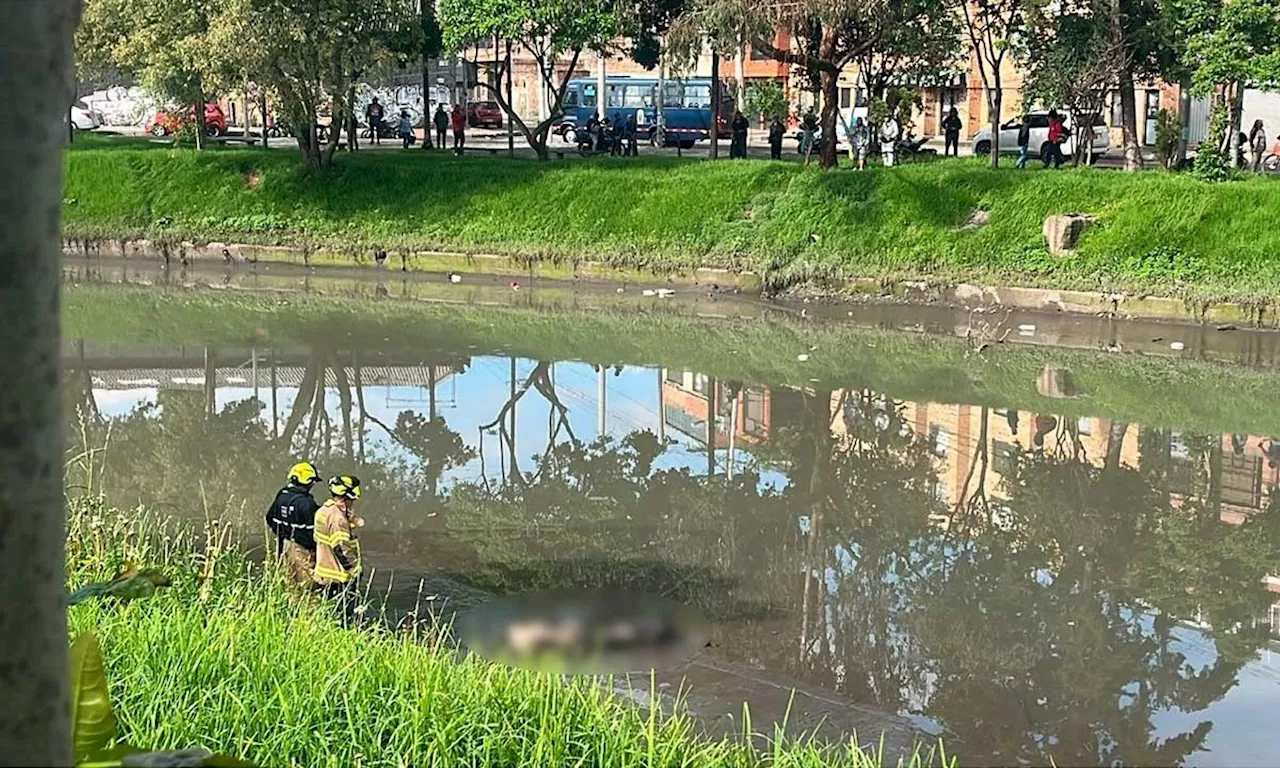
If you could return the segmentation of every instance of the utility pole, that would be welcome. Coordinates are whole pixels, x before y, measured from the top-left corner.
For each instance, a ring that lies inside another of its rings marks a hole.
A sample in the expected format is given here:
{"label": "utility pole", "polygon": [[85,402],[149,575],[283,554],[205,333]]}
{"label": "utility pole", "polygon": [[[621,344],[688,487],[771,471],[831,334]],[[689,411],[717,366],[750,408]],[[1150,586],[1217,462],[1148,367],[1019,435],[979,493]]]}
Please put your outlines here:
{"label": "utility pole", "polygon": [[[427,150],[432,149],[431,113],[430,108],[430,57],[424,44],[422,52],[422,100],[423,104],[422,115],[423,138],[422,149]],[[420,23],[425,34],[427,25],[425,24],[427,7],[423,0],[418,0]]]}
{"label": "utility pole", "polygon": [[597,423],[598,437],[603,437],[606,430],[606,367],[602,364],[598,366],[598,406]]}
{"label": "utility pole", "polygon": [[606,54],[601,50],[598,54],[597,89],[597,115],[599,120],[603,121],[607,115],[606,91],[607,87],[606,62]]}
{"label": "utility pole", "polygon": [[[510,39],[506,39],[506,99],[514,114],[515,108],[513,97],[513,68],[512,43]],[[507,125],[508,152],[510,157],[514,157],[514,129],[512,116],[508,116],[506,121]]]}
{"label": "utility pole", "polygon": [[660,443],[665,444],[666,440],[665,427],[665,373],[666,369],[658,368],[657,370],[658,416],[658,436]]}
{"label": "utility pole", "polygon": [[716,420],[717,414],[717,383],[714,378],[708,377],[708,404],[706,424],[707,477],[715,476],[715,461]]}

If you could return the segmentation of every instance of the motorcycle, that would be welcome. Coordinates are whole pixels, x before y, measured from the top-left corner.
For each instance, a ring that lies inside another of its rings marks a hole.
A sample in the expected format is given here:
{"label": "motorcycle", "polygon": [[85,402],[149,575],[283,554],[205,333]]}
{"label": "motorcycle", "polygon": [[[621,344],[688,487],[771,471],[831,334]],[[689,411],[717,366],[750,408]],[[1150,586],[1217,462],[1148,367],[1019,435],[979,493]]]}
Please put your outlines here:
{"label": "motorcycle", "polygon": [[576,143],[579,153],[585,156],[595,154],[611,154],[614,138],[611,132],[602,128],[603,134],[597,142],[597,135],[592,134],[584,128],[576,131]]}
{"label": "motorcycle", "polygon": [[[398,122],[384,120],[379,123],[378,134],[378,139],[398,139]],[[360,138],[368,140],[373,138],[373,131],[371,126],[365,126],[360,134]]]}

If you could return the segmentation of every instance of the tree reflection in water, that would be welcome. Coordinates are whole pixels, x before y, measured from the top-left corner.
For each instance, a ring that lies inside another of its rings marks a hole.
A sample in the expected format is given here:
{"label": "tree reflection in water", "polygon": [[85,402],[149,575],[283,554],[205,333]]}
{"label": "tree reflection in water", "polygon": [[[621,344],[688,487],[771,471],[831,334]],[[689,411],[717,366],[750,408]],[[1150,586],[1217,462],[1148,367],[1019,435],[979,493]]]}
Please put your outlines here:
{"label": "tree reflection in water", "polygon": [[[775,407],[770,435],[732,477],[661,462],[672,447],[648,431],[584,442],[575,435],[545,364],[537,365],[507,403],[485,405],[508,458],[500,483],[451,477],[477,459],[477,451],[434,412],[402,411],[392,426],[367,417],[357,362],[348,376],[349,355],[315,354],[278,438],[253,399],[211,408],[207,392],[160,391],[157,401],[111,419],[100,415],[86,371],[67,376],[72,452],[110,442],[94,472],[116,502],[249,505],[251,521],[278,483],[288,455],[308,455],[326,467],[350,466],[367,481],[378,527],[406,535],[434,525],[440,535],[414,553],[423,568],[464,561],[450,576],[498,593],[564,586],[621,586],[676,597],[715,619],[714,652],[894,711],[922,713],[944,725],[969,762],[1180,764],[1203,746],[1213,724],[1206,720],[1186,733],[1158,733],[1152,719],[1161,710],[1201,711],[1224,696],[1267,637],[1254,623],[1271,602],[1262,579],[1280,571],[1280,509],[1268,504],[1236,525],[1223,523],[1223,438],[1215,435],[1178,435],[1137,426],[1111,423],[1101,453],[1091,458],[1069,420],[1041,420],[1037,439],[1002,456],[998,482],[991,447],[992,411],[976,408],[976,443],[967,447],[955,497],[941,493],[937,439],[918,432],[904,405],[873,391],[772,390]],[[550,403],[547,447],[524,472],[515,453],[514,408],[530,389]],[[1195,622],[1217,649],[1211,663],[1197,667],[1182,653],[1183,622]],[[340,392],[337,424],[325,406],[326,379]],[[1137,433],[1137,466],[1122,462],[1122,445]],[[374,427],[391,441],[378,448],[365,438]],[[463,560],[444,556],[447,546],[467,550]]]}

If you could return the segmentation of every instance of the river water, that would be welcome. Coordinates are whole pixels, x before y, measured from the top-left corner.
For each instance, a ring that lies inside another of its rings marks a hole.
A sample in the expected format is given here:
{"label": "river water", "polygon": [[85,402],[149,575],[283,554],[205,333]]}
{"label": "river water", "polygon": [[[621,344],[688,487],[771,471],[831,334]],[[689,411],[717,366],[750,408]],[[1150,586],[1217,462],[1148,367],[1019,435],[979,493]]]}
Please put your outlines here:
{"label": "river water", "polygon": [[[310,457],[326,474],[355,473],[365,482],[363,550],[381,597],[400,613],[422,603],[465,608],[493,595],[556,587],[619,587],[676,598],[711,621],[711,645],[693,664],[660,675],[665,691],[687,686],[690,706],[715,730],[732,731],[746,699],[758,730],[793,710],[789,726],[836,736],[847,731],[940,734],[963,763],[1271,765],[1280,743],[1272,718],[1280,702],[1280,659],[1272,634],[1280,561],[1280,445],[1273,447],[1267,425],[1158,423],[1091,413],[1088,399],[1057,411],[1016,401],[974,403],[948,393],[945,371],[928,401],[860,386],[782,384],[652,360],[583,360],[547,354],[535,359],[445,338],[419,351],[394,340],[347,349],[335,341],[231,343],[225,338],[136,341],[103,330],[65,341],[69,451],[106,443],[102,488],[117,505],[145,504],[175,517],[229,516],[252,533],[291,462]],[[1187,338],[1203,359],[1229,358],[1219,391],[1169,393],[1191,401],[1229,397],[1235,374],[1255,376],[1271,365],[1275,336],[1228,334],[1217,344],[1198,329],[1110,324],[1100,343],[1094,320],[1040,319],[1094,349],[1126,337],[1168,355],[1168,339]]]}

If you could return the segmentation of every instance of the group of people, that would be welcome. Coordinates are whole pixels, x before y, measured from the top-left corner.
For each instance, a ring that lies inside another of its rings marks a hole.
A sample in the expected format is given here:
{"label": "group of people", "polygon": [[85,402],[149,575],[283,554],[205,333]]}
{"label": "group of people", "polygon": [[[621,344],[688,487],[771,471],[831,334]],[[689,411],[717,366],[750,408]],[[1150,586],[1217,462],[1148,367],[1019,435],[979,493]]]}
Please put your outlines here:
{"label": "group of people", "polygon": [[[447,133],[452,127],[453,137],[453,151],[457,154],[462,154],[465,143],[467,120],[465,111],[460,104],[455,104],[451,113],[447,112],[443,104],[438,104],[431,122],[436,131],[436,146],[445,150]],[[374,144],[380,144],[380,133],[385,120],[385,108],[375,96],[366,108],[365,116],[370,128],[371,139]],[[402,109],[397,120],[397,134],[406,150],[417,141],[414,131],[414,124],[408,109]],[[424,125],[424,131],[430,129]]]}
{"label": "group of people", "polygon": [[615,113],[611,118],[607,115],[602,119],[593,113],[586,125],[587,136],[594,151],[600,153],[607,153],[612,156],[621,156],[634,157],[638,156],[638,123],[635,113],[631,114],[624,119],[621,113]]}
{"label": "group of people", "polygon": [[361,558],[356,532],[365,523],[353,510],[361,495],[360,479],[351,475],[335,476],[328,481],[329,498],[321,504],[312,496],[312,490],[321,477],[311,462],[301,462],[290,468],[286,484],[278,493],[266,513],[266,523],[276,542],[276,555],[293,582],[321,592],[327,597],[339,600],[348,616],[354,608],[355,589],[361,570]]}
{"label": "group of people", "polygon": [[[867,156],[872,147],[872,127],[863,117],[856,117],[851,124],[845,123],[846,137],[857,170],[866,169]],[[879,127],[879,149],[883,163],[887,168],[896,164],[898,144],[902,136],[902,127],[895,114],[889,113]],[[815,150],[819,128],[817,115],[810,109],[801,120],[800,154],[807,157]],[[780,118],[776,117],[769,128],[769,140],[772,160],[781,160],[782,144],[785,133],[785,126]]]}

